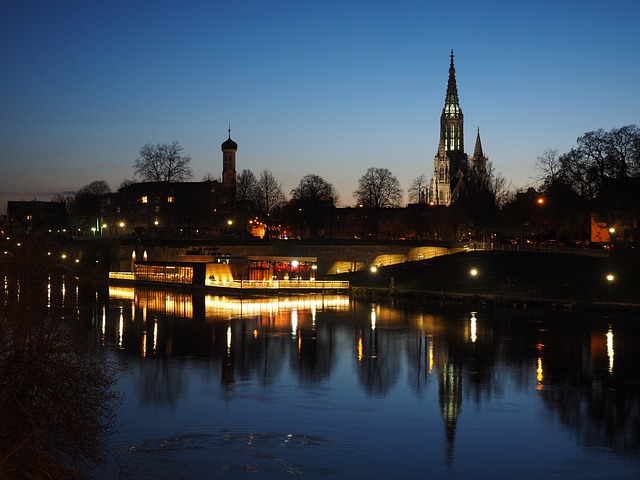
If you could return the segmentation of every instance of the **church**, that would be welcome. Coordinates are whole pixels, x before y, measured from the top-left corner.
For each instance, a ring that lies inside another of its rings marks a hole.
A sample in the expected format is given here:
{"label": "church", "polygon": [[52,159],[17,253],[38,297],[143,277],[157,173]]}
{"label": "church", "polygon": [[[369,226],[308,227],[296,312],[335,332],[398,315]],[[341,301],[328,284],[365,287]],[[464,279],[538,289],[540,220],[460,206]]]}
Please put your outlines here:
{"label": "church", "polygon": [[434,205],[449,206],[466,194],[468,188],[471,183],[480,186],[486,185],[488,178],[487,166],[488,158],[484,156],[481,143],[479,129],[477,134],[473,157],[469,158],[464,149],[464,116],[460,107],[455,72],[453,49],[450,55],[449,74],[445,102],[440,119],[440,136],[438,150],[434,159],[434,168],[429,190],[429,204]]}

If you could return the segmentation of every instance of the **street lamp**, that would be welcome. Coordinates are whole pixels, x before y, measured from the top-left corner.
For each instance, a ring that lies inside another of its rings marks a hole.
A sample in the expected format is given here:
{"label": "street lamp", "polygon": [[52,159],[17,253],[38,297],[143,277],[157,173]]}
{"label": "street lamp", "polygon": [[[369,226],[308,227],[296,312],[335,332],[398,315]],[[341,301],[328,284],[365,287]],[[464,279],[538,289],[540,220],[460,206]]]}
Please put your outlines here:
{"label": "street lamp", "polygon": [[472,277],[476,277],[478,274],[479,273],[477,269],[476,268],[472,268],[469,272],[469,273]]}

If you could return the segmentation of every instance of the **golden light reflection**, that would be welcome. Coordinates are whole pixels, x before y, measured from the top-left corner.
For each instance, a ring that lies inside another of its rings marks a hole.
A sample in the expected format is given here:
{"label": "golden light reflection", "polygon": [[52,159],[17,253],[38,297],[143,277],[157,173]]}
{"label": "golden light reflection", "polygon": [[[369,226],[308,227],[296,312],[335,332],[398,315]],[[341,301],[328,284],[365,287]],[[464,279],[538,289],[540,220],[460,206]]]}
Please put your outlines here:
{"label": "golden light reflection", "polygon": [[361,334],[358,338],[357,347],[357,355],[358,363],[362,363],[361,362],[363,358],[363,340]]}
{"label": "golden light reflection", "polygon": [[51,278],[52,277],[48,276],[47,285],[47,307],[50,308],[51,306]]}
{"label": "golden light reflection", "polygon": [[542,354],[544,347],[543,343],[536,344],[536,348],[540,354],[537,359],[536,378],[538,383],[536,389],[537,390],[543,390],[544,388],[543,381],[544,377],[543,368],[542,358]]}
{"label": "golden light reflection", "polygon": [[142,333],[142,335],[141,354],[143,359],[146,358],[147,350],[146,352],[147,346],[147,333],[145,329]]}
{"label": "golden light reflection", "polygon": [[471,312],[470,325],[470,336],[472,343],[475,343],[477,339],[477,325],[476,312]]}
{"label": "golden light reflection", "polygon": [[118,329],[118,344],[119,348],[123,348],[123,337],[124,321],[123,310],[124,309],[120,308],[119,322]]}
{"label": "golden light reflection", "polygon": [[543,380],[544,377],[543,372],[542,357],[538,357],[537,360],[537,365],[536,374],[537,372],[536,378],[539,384],[537,389],[542,389],[542,385],[541,384]]}
{"label": "golden light reflection", "polygon": [[232,332],[231,325],[228,325],[226,335],[226,339],[227,355],[229,356],[231,352]]}
{"label": "golden light reflection", "polygon": [[428,345],[428,372],[431,373],[433,372],[434,362],[434,351],[433,338],[430,336],[427,337]]}
{"label": "golden light reflection", "polygon": [[376,322],[377,318],[375,307],[372,307],[371,312],[371,330],[375,330],[376,326]]}
{"label": "golden light reflection", "polygon": [[106,306],[103,306],[102,313],[101,333],[102,340],[104,341],[106,333]]}
{"label": "golden light reflection", "polygon": [[349,304],[349,297],[341,295],[317,295],[289,297],[278,297],[258,299],[243,299],[232,297],[205,295],[205,313],[207,317],[214,316],[219,314],[226,315],[232,314],[239,315],[250,315],[262,313],[276,314],[280,311],[289,311],[294,310],[302,311],[330,309],[337,309],[342,310],[348,308]]}
{"label": "golden light reflection", "polygon": [[257,329],[254,329],[253,334],[255,340],[256,338],[257,340],[258,336],[259,333]]}
{"label": "golden light reflection", "polygon": [[156,352],[157,348],[157,344],[158,326],[157,319],[154,319],[153,339],[153,351]]}
{"label": "golden light reflection", "polygon": [[607,353],[609,361],[609,373],[613,373],[614,361],[614,337],[611,326],[606,334],[607,342]]}
{"label": "golden light reflection", "polygon": [[297,334],[298,326],[298,313],[296,309],[293,309],[291,313],[291,330],[292,338],[295,338]]}

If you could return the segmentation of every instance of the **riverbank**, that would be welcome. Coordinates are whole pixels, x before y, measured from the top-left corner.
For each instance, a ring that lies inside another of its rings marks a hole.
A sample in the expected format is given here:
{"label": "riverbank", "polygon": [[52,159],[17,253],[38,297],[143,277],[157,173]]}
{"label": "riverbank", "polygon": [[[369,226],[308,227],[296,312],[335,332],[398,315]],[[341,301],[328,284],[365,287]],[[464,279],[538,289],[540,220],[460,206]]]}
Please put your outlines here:
{"label": "riverbank", "polygon": [[379,268],[375,271],[362,271],[332,276],[336,279],[349,280],[352,286],[351,293],[355,298],[397,298],[413,302],[428,300],[433,301],[465,302],[516,308],[596,309],[603,310],[640,311],[639,264],[637,256],[632,252],[615,253],[608,257],[537,253],[478,251],[460,253],[418,262],[411,262]]}

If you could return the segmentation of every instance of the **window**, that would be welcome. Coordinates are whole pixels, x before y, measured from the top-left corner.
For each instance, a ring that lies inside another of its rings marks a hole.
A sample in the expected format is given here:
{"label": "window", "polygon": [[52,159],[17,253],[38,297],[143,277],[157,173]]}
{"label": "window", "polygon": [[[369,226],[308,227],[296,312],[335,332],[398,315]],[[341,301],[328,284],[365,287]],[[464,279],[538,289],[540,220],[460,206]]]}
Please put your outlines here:
{"label": "window", "polygon": [[174,203],[175,199],[175,197],[173,196],[168,196],[167,199],[167,203]]}
{"label": "window", "polygon": [[145,195],[141,197],[140,201],[145,204],[148,203],[148,199],[147,195]]}

